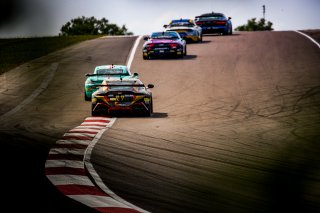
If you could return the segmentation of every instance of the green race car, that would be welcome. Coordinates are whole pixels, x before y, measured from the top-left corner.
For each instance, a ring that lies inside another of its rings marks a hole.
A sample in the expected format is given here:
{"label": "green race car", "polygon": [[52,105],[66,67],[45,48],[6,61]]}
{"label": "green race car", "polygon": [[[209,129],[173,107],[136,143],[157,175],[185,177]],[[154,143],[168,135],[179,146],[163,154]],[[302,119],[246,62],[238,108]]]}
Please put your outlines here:
{"label": "green race car", "polygon": [[89,74],[85,74],[87,78],[85,82],[84,93],[84,97],[85,101],[91,101],[92,93],[96,91],[99,88],[95,85],[101,85],[102,82],[106,79],[112,79],[116,78],[120,79],[125,79],[138,78],[138,74],[137,73],[131,74],[131,73],[128,67],[124,65],[116,65],[110,64],[112,65],[106,65],[96,66],[93,73]]}

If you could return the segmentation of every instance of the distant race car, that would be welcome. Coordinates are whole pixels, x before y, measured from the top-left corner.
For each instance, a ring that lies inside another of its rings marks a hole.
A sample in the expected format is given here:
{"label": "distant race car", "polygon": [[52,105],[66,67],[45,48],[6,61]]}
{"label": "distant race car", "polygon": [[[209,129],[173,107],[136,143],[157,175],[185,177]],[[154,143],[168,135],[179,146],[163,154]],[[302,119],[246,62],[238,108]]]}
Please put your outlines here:
{"label": "distant race car", "polygon": [[93,93],[92,98],[92,116],[104,114],[108,114],[112,112],[123,111],[127,111],[137,113],[141,113],[147,116],[151,116],[153,110],[153,106],[152,93],[149,89],[154,87],[153,83],[146,86],[138,79],[128,79],[124,80],[120,79],[110,79],[112,80],[105,79],[101,85],[99,85],[99,89]]}
{"label": "distant race car", "polygon": [[91,100],[92,93],[98,89],[99,88],[95,85],[99,85],[107,78],[120,78],[124,79],[131,78],[138,78],[138,74],[137,73],[131,74],[131,73],[127,66],[123,65],[115,65],[111,64],[113,65],[106,65],[96,66],[93,73],[91,74],[86,74],[87,79],[86,79],[85,83],[84,92],[84,98],[87,102]]}
{"label": "distant race car", "polygon": [[202,29],[200,26],[196,25],[192,19],[178,19],[170,21],[169,25],[164,25],[165,29],[165,31],[175,31],[179,33],[181,37],[187,41],[188,42],[202,42]]}
{"label": "distant race car", "polygon": [[145,42],[143,45],[143,59],[149,59],[153,57],[175,56],[176,57],[183,58],[186,54],[187,56],[187,45],[185,40],[181,38],[181,37],[178,32],[172,31],[169,31],[165,32],[153,32],[151,35],[144,38]]}
{"label": "distant race car", "polygon": [[204,34],[217,33],[221,33],[224,35],[231,35],[233,32],[232,26],[231,17],[226,17],[223,13],[219,13],[211,12],[213,13],[208,13],[200,15],[195,17],[195,23],[202,28],[202,33]]}

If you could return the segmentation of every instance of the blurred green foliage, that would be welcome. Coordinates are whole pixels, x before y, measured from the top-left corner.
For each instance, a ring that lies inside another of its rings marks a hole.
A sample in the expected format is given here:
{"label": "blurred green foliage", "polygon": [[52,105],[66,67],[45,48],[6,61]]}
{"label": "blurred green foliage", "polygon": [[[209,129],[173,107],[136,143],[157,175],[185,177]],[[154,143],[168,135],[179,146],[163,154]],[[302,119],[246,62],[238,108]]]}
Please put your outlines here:
{"label": "blurred green foliage", "polygon": [[273,23],[269,21],[267,23],[266,20],[263,18],[262,18],[258,21],[257,22],[256,18],[249,19],[246,25],[241,25],[234,29],[237,31],[272,31],[273,29],[272,27]]}

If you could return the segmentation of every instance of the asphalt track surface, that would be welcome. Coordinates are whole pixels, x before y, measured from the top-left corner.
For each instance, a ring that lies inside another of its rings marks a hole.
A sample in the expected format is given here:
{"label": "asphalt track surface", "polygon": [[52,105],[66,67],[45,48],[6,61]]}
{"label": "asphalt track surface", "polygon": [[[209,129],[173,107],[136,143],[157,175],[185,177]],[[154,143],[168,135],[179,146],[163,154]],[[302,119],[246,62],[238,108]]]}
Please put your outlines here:
{"label": "asphalt track surface", "polygon": [[[145,83],[153,83],[154,113],[151,118],[120,115],[111,128],[105,132],[92,151],[91,162],[106,185],[119,196],[131,203],[151,212],[320,212],[320,133],[320,49],[306,38],[295,32],[255,32],[235,34],[231,36],[205,36],[203,43],[188,45],[188,55],[183,59],[165,59],[143,60],[140,43],[131,67],[132,72],[138,72]],[[8,207],[14,212],[25,210],[48,212],[92,212],[89,208],[61,195],[44,176],[44,165],[50,148],[65,132],[81,123],[90,113],[90,102],[84,102],[83,95],[84,74],[90,72],[96,65],[113,63],[125,64],[135,37],[91,40],[31,62],[1,76],[0,111],[1,121],[0,126],[2,171],[1,176],[1,192],[5,198],[1,202],[2,208]],[[8,113],[22,103],[33,91],[37,90],[45,78],[49,85],[43,85],[37,96],[16,112]],[[52,79],[46,77],[53,69]]]}

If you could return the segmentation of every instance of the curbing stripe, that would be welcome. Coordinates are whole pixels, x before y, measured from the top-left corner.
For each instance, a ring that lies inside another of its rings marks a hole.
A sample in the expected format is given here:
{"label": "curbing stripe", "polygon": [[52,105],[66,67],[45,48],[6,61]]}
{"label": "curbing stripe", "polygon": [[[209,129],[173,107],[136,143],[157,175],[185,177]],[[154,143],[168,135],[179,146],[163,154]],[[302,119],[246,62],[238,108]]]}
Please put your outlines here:
{"label": "curbing stripe", "polygon": [[101,190],[98,188],[94,186],[76,185],[60,185],[56,187],[65,195],[92,195],[105,196],[105,193]]}
{"label": "curbing stripe", "polygon": [[105,128],[103,127],[92,126],[94,125],[90,126],[80,126],[73,128],[78,130],[82,129],[81,130],[85,129],[86,130],[91,130],[89,131],[94,130],[101,130]]}
{"label": "curbing stripe", "polygon": [[83,133],[96,134],[100,131],[96,130],[86,130],[72,129],[73,130],[69,130],[68,133]]}
{"label": "curbing stripe", "polygon": [[65,134],[63,137],[62,135],[62,139],[67,140],[71,139],[78,140],[87,140],[91,141],[93,138],[94,137],[83,136],[69,135],[66,136]]}
{"label": "curbing stripe", "polygon": [[84,123],[79,126],[89,126],[100,127],[104,127],[107,126],[103,124],[99,124],[91,122],[86,122],[88,123]]}
{"label": "curbing stripe", "polygon": [[84,155],[85,151],[85,149],[73,149],[71,150],[67,148],[52,148],[49,153],[49,155],[60,154],[65,154],[80,155]]}
{"label": "curbing stripe", "polygon": [[117,201],[110,197],[106,196],[102,196],[86,195],[71,195],[67,197],[70,197],[80,202],[85,204],[90,207],[115,207],[128,208],[127,206]]}
{"label": "curbing stripe", "polygon": [[53,184],[57,186],[58,185],[79,185],[94,186],[94,185],[90,179],[86,176],[75,175],[65,174],[60,174],[58,175],[47,175],[47,177]]}
{"label": "curbing stripe", "polygon": [[91,147],[90,154],[93,147],[89,144],[95,144],[100,138],[103,133],[114,124],[116,118],[98,117],[88,117],[81,125],[70,130],[62,136],[62,139],[56,141],[56,144],[50,149],[45,166],[45,172],[46,176],[58,190],[67,196],[75,200],[95,209],[100,212],[116,213],[118,212],[127,213],[146,212],[143,210],[139,211],[139,208],[131,204],[117,196],[110,190],[105,190],[97,187],[96,183],[98,176],[92,167],[90,170],[93,174],[87,175],[87,170],[85,163],[84,163],[88,147]]}
{"label": "curbing stripe", "polygon": [[83,161],[83,157],[84,157],[83,155],[67,154],[49,154],[47,158],[47,159],[52,160],[62,160],[60,159],[68,160]]}
{"label": "curbing stripe", "polygon": [[92,138],[98,133],[92,133],[78,132],[67,132],[69,133],[65,133],[64,136],[84,136]]}
{"label": "curbing stripe", "polygon": [[100,118],[98,119],[86,119],[84,122],[88,123],[86,122],[92,122],[97,123],[98,122],[105,123],[109,123],[109,120],[104,120]]}
{"label": "curbing stripe", "polygon": [[84,166],[83,162],[79,161],[67,160],[47,160],[45,166],[47,168],[58,167],[75,168],[84,168]]}
{"label": "curbing stripe", "polygon": [[88,145],[81,144],[71,143],[70,144],[64,143],[65,144],[60,143],[59,144],[55,144],[55,146],[53,147],[58,148],[62,148],[77,149],[86,149]]}
{"label": "curbing stripe", "polygon": [[89,145],[91,141],[87,140],[59,140],[55,143],[58,144],[72,144],[83,145],[87,146]]}
{"label": "curbing stripe", "polygon": [[110,121],[110,119],[113,119],[110,117],[105,117],[95,116],[93,117],[88,117],[84,120],[86,121],[87,120],[97,120]]}
{"label": "curbing stripe", "polygon": [[48,175],[54,175],[63,174],[80,175],[85,176],[87,174],[85,169],[83,168],[78,168],[62,167],[47,167],[45,171],[45,174]]}

